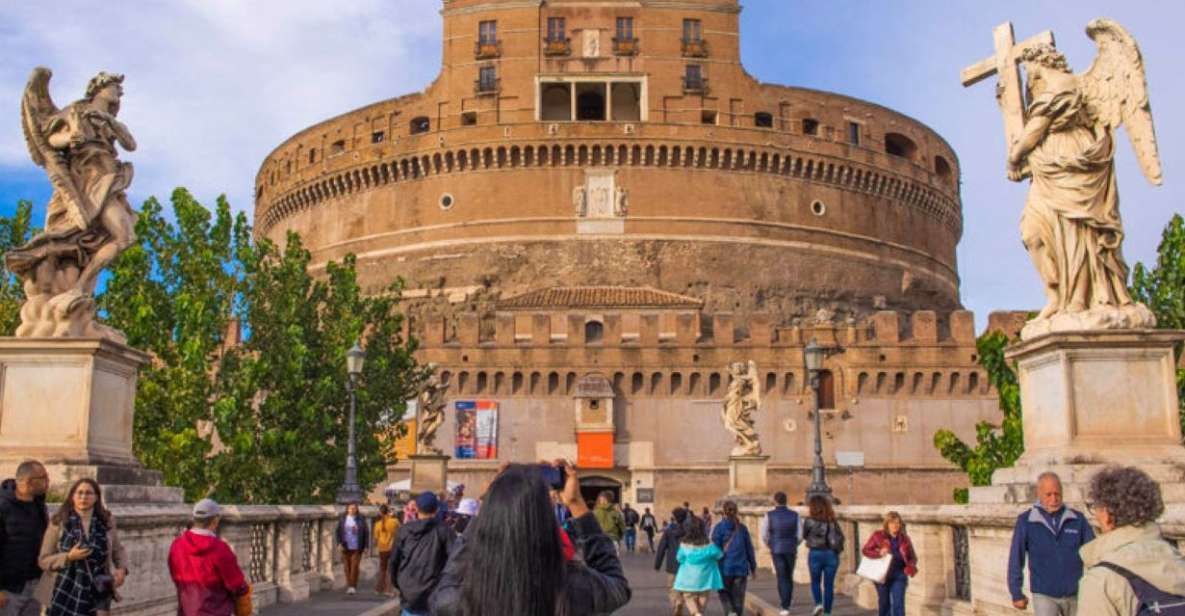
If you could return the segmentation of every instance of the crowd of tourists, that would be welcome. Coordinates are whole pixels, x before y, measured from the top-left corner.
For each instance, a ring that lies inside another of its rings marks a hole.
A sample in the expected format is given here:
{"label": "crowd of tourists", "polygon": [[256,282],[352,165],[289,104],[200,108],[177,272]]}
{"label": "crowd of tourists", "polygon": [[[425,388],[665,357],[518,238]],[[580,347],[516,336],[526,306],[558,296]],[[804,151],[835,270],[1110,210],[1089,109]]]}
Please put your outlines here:
{"label": "crowd of tourists", "polygon": [[[845,534],[828,497],[810,497],[802,514],[788,506],[785,492],[773,494],[775,506],[761,518],[756,539],[740,518],[736,502],[724,501],[715,524],[707,507],[698,515],[686,502],[660,524],[649,508],[616,507],[612,492],[601,492],[593,504],[584,500],[575,468],[562,460],[546,464],[506,464],[478,499],[464,497],[462,488],[449,493],[424,492],[405,505],[402,517],[384,504],[375,520],[367,521],[356,504],[349,504],[335,527],[349,594],[356,594],[361,560],[372,550],[379,558],[375,592],[399,596],[403,616],[588,615],[611,613],[630,602],[631,592],[619,554],[636,550],[639,529],[654,555],[654,569],[667,572],[671,614],[703,615],[714,592],[728,616],[743,616],[748,582],[757,576],[756,540],[769,548],[782,614],[789,614],[794,592],[793,578],[801,544],[805,544],[814,616],[831,615]],[[1185,613],[1185,560],[1161,534],[1155,520],[1165,512],[1159,484],[1135,467],[1107,467],[1091,479],[1084,513],[1064,505],[1061,480],[1053,472],[1042,474],[1036,482],[1037,503],[1016,518],[1006,576],[1014,607],[1041,616],[1117,616]],[[0,616],[105,616],[119,598],[130,568],[114,515],[104,506],[101,486],[89,477],[75,480],[52,516],[44,500],[50,479],[43,464],[30,460],[19,465],[14,478],[0,483]],[[193,506],[191,525],[172,541],[167,566],[177,588],[178,616],[247,616],[253,612],[252,591],[230,546],[217,536],[223,510],[215,501],[206,498]],[[859,574],[875,581],[880,616],[904,616],[908,582],[919,571],[919,560],[901,515],[891,511],[883,515],[883,525],[861,545]]]}

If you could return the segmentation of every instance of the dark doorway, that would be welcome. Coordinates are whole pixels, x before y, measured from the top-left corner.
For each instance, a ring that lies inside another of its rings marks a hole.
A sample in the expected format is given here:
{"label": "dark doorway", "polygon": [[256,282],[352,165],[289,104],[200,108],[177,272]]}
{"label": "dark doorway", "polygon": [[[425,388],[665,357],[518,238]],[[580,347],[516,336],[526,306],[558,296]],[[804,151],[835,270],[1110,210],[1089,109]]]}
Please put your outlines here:
{"label": "dark doorway", "polygon": [[607,477],[599,476],[588,476],[580,479],[580,488],[582,496],[591,508],[595,506],[596,499],[601,492],[607,490],[613,493],[614,503],[620,504],[622,486],[620,482]]}
{"label": "dark doorway", "polygon": [[602,121],[606,119],[606,101],[603,84],[589,84],[597,87],[597,90],[581,88],[577,98],[577,119],[580,120]]}

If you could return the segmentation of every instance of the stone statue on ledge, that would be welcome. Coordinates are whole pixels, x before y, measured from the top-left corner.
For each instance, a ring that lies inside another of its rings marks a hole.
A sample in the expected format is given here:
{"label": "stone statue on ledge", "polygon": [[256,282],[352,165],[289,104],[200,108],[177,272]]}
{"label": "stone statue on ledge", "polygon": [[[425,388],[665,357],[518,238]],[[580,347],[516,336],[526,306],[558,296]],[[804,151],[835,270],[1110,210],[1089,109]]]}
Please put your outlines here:
{"label": "stone statue on ledge", "polygon": [[418,407],[419,415],[417,423],[416,453],[423,455],[441,455],[442,451],[434,445],[436,433],[444,420],[446,403],[445,396],[449,386],[441,383],[434,366],[429,366],[432,371],[418,397]]}
{"label": "stone statue on ledge", "polygon": [[[1032,180],[1020,225],[1022,240],[1042,280],[1047,304],[1022,330],[1022,340],[1057,331],[1153,328],[1157,321],[1147,306],[1134,302],[1127,290],[1128,267],[1121,253],[1123,234],[1114,166],[1115,132],[1124,125],[1146,180],[1157,186],[1162,180],[1142,57],[1134,38],[1116,22],[1101,18],[1092,20],[1085,31],[1100,49],[1089,71],[1076,75],[1071,72],[1063,54],[1052,45],[1052,38],[1013,51],[1008,62],[1022,62],[1027,74],[1027,107],[1022,108],[1018,134],[1009,135],[1007,174],[1010,181]],[[1009,91],[1009,82],[1000,80],[1001,108],[1008,112],[1003,100],[1020,95]]]}
{"label": "stone statue on ledge", "polygon": [[742,362],[732,362],[728,369],[730,380],[723,405],[722,416],[725,428],[735,437],[736,444],[731,452],[731,456],[759,456],[762,452],[754,424],[754,414],[760,405],[760,397],[757,368],[755,362],[751,360],[746,364]]}
{"label": "stone statue on ledge", "polygon": [[16,337],[104,338],[125,343],[123,334],[96,321],[93,293],[100,272],[135,241],[134,228],[137,217],[124,194],[134,176],[131,163],[119,161],[116,145],[133,152],[137,144],[126,126],[117,120],[124,76],[101,72],[89,81],[84,98],[58,110],[48,93],[51,71],[38,66],[29,78],[21,103],[23,129],[32,160],[45,170],[53,186],[44,231],[26,244],[5,254],[6,267],[22,280],[27,299],[20,311],[21,321]]}

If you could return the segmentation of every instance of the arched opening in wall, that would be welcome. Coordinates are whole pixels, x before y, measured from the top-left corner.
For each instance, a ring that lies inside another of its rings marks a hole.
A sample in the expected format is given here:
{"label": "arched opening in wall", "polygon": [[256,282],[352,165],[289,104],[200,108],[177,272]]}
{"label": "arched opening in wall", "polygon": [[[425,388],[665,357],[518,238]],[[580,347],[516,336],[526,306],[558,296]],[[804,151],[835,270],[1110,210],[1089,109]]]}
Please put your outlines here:
{"label": "arched opening in wall", "polygon": [[595,342],[599,342],[603,339],[604,329],[603,323],[598,320],[588,320],[585,325],[585,343]]}
{"label": "arched opening in wall", "polygon": [[862,394],[866,393],[868,385],[869,376],[867,372],[860,372],[858,376],[857,383],[857,393]]}
{"label": "arched opening in wall", "polygon": [[565,376],[565,395],[570,395],[573,393],[576,382],[577,376],[575,372],[568,372]]}
{"label": "arched opening in wall", "polygon": [[515,372],[512,376],[512,394],[517,395],[521,394],[524,382],[523,374],[520,372]]}
{"label": "arched opening in wall", "polygon": [[557,393],[559,386],[559,374],[556,372],[550,372],[548,376],[547,393],[549,395],[554,395]]}
{"label": "arched opening in wall", "polygon": [[768,393],[774,392],[776,388],[777,377],[776,373],[770,372],[766,376],[764,391]]}
{"label": "arched opening in wall", "polygon": [[696,395],[700,394],[701,375],[697,371],[690,374],[688,391],[692,395]]}
{"label": "arched opening in wall", "polygon": [[498,394],[506,394],[505,373],[500,371],[495,373],[494,380],[493,393]]}
{"label": "arched opening in wall", "polygon": [[577,83],[576,106],[577,120],[584,121],[602,121],[606,119],[606,84],[602,83]]}
{"label": "arched opening in wall", "polygon": [[611,83],[611,120],[616,121],[641,121],[641,84],[628,82]]}
{"label": "arched opening in wall", "polygon": [[621,498],[622,484],[619,482],[607,477],[595,476],[586,476],[580,476],[580,485],[581,497],[584,499],[591,509],[602,491],[607,491],[611,493],[613,498],[613,503],[621,503]]}
{"label": "arched opening in wall", "polygon": [[773,128],[774,122],[772,114],[767,112],[757,112],[754,116],[754,122],[756,127],[761,128]]}
{"label": "arched opening in wall", "polygon": [[669,394],[673,396],[679,394],[682,386],[682,373],[676,372],[670,376],[669,390]]}
{"label": "arched opening in wall", "polygon": [[625,375],[621,372],[616,372],[613,377],[612,384],[615,394],[619,394],[624,391],[624,379]]}
{"label": "arched opening in wall", "polygon": [[795,377],[794,372],[786,372],[783,377],[783,382],[782,393],[784,396],[792,393],[794,389]]}
{"label": "arched opening in wall", "polygon": [[935,172],[939,179],[950,184],[952,181],[952,168],[943,156],[935,156],[934,162]]}
{"label": "arched opening in wall", "polygon": [[571,99],[572,95],[571,84],[565,83],[548,83],[543,85],[541,95],[540,117],[544,121],[571,121]]}
{"label": "arched opening in wall", "polygon": [[630,390],[631,394],[637,394],[641,392],[644,382],[644,378],[643,374],[639,372],[635,372],[631,378],[631,388]]}
{"label": "arched opening in wall", "polygon": [[532,372],[530,376],[529,389],[528,393],[533,395],[538,393],[541,385],[541,373],[537,372]]}
{"label": "arched opening in wall", "polygon": [[662,382],[662,373],[658,372],[652,373],[650,381],[649,394],[653,396],[654,395],[660,394],[660,390]]}
{"label": "arched opening in wall", "polygon": [[485,393],[487,386],[488,380],[487,373],[483,371],[477,372],[476,382],[475,393],[482,394],[480,393]]}
{"label": "arched opening in wall", "polygon": [[829,370],[821,370],[818,376],[819,380],[818,401],[820,409],[835,409],[835,383],[833,373]]}
{"label": "arched opening in wall", "polygon": [[916,153],[917,147],[915,143],[909,138],[904,135],[897,133],[886,133],[884,138],[885,146],[885,150],[888,154],[909,159],[913,159]]}
{"label": "arched opening in wall", "polygon": [[905,375],[902,371],[895,374],[894,379],[893,389],[892,393],[895,394],[901,393],[905,386]]}
{"label": "arched opening in wall", "polygon": [[418,116],[411,119],[409,125],[410,134],[419,134],[428,132],[430,129],[430,119],[426,116]]}
{"label": "arched opening in wall", "polygon": [[721,374],[714,372],[710,374],[709,379],[708,395],[714,395],[718,394],[721,386]]}
{"label": "arched opening in wall", "polygon": [[461,371],[458,376],[457,393],[469,393],[467,388],[469,379],[469,373],[466,371]]}

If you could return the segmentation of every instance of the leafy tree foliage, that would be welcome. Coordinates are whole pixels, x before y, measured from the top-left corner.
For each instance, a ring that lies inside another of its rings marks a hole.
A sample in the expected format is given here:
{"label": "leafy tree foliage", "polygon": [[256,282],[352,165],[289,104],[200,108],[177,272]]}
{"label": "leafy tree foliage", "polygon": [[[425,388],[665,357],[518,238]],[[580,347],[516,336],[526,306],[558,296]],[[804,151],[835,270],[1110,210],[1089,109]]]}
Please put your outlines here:
{"label": "leafy tree foliage", "polygon": [[[1130,292],[1136,300],[1146,304],[1156,316],[1158,328],[1185,330],[1185,221],[1181,214],[1174,214],[1163,231],[1155,267],[1150,270],[1141,263],[1135,265]],[[1177,344],[1176,357],[1178,361],[1177,384],[1180,407],[1180,422],[1185,432],[1185,370],[1180,367],[1182,344]]]}
{"label": "leafy tree foliage", "polygon": [[[0,335],[13,336],[19,324],[19,310],[25,299],[23,288],[14,275],[8,271],[4,263],[0,260]],[[16,212],[10,217],[0,216],[0,254],[5,253],[10,249],[25,244],[38,230],[31,224],[32,204],[28,201],[22,200],[17,203]]]}
{"label": "leafy tree foliage", "polygon": [[[331,501],[344,473],[348,424],[345,352],[362,336],[367,353],[365,372],[358,387],[357,430],[359,481],[366,488],[383,479],[389,452],[381,448],[375,434],[389,432],[400,418],[422,374],[411,357],[416,343],[403,338],[398,284],[379,296],[363,296],[357,282],[353,256],[326,266],[323,276],[313,278],[308,269],[310,256],[293,233],[282,250],[266,240],[254,240],[244,214],[233,216],[223,197],[212,214],[182,188],[171,196],[176,224],[167,222],[156,199],[145,202],[136,227],[138,241],[115,262],[105,292],[98,298],[107,322],[126,333],[130,345],[153,354],[153,363],[141,372],[136,403],[135,452],[147,466],[163,470],[168,483],[182,487],[190,500],[209,495],[226,502],[310,503]],[[243,341],[230,333],[243,331]]]}

